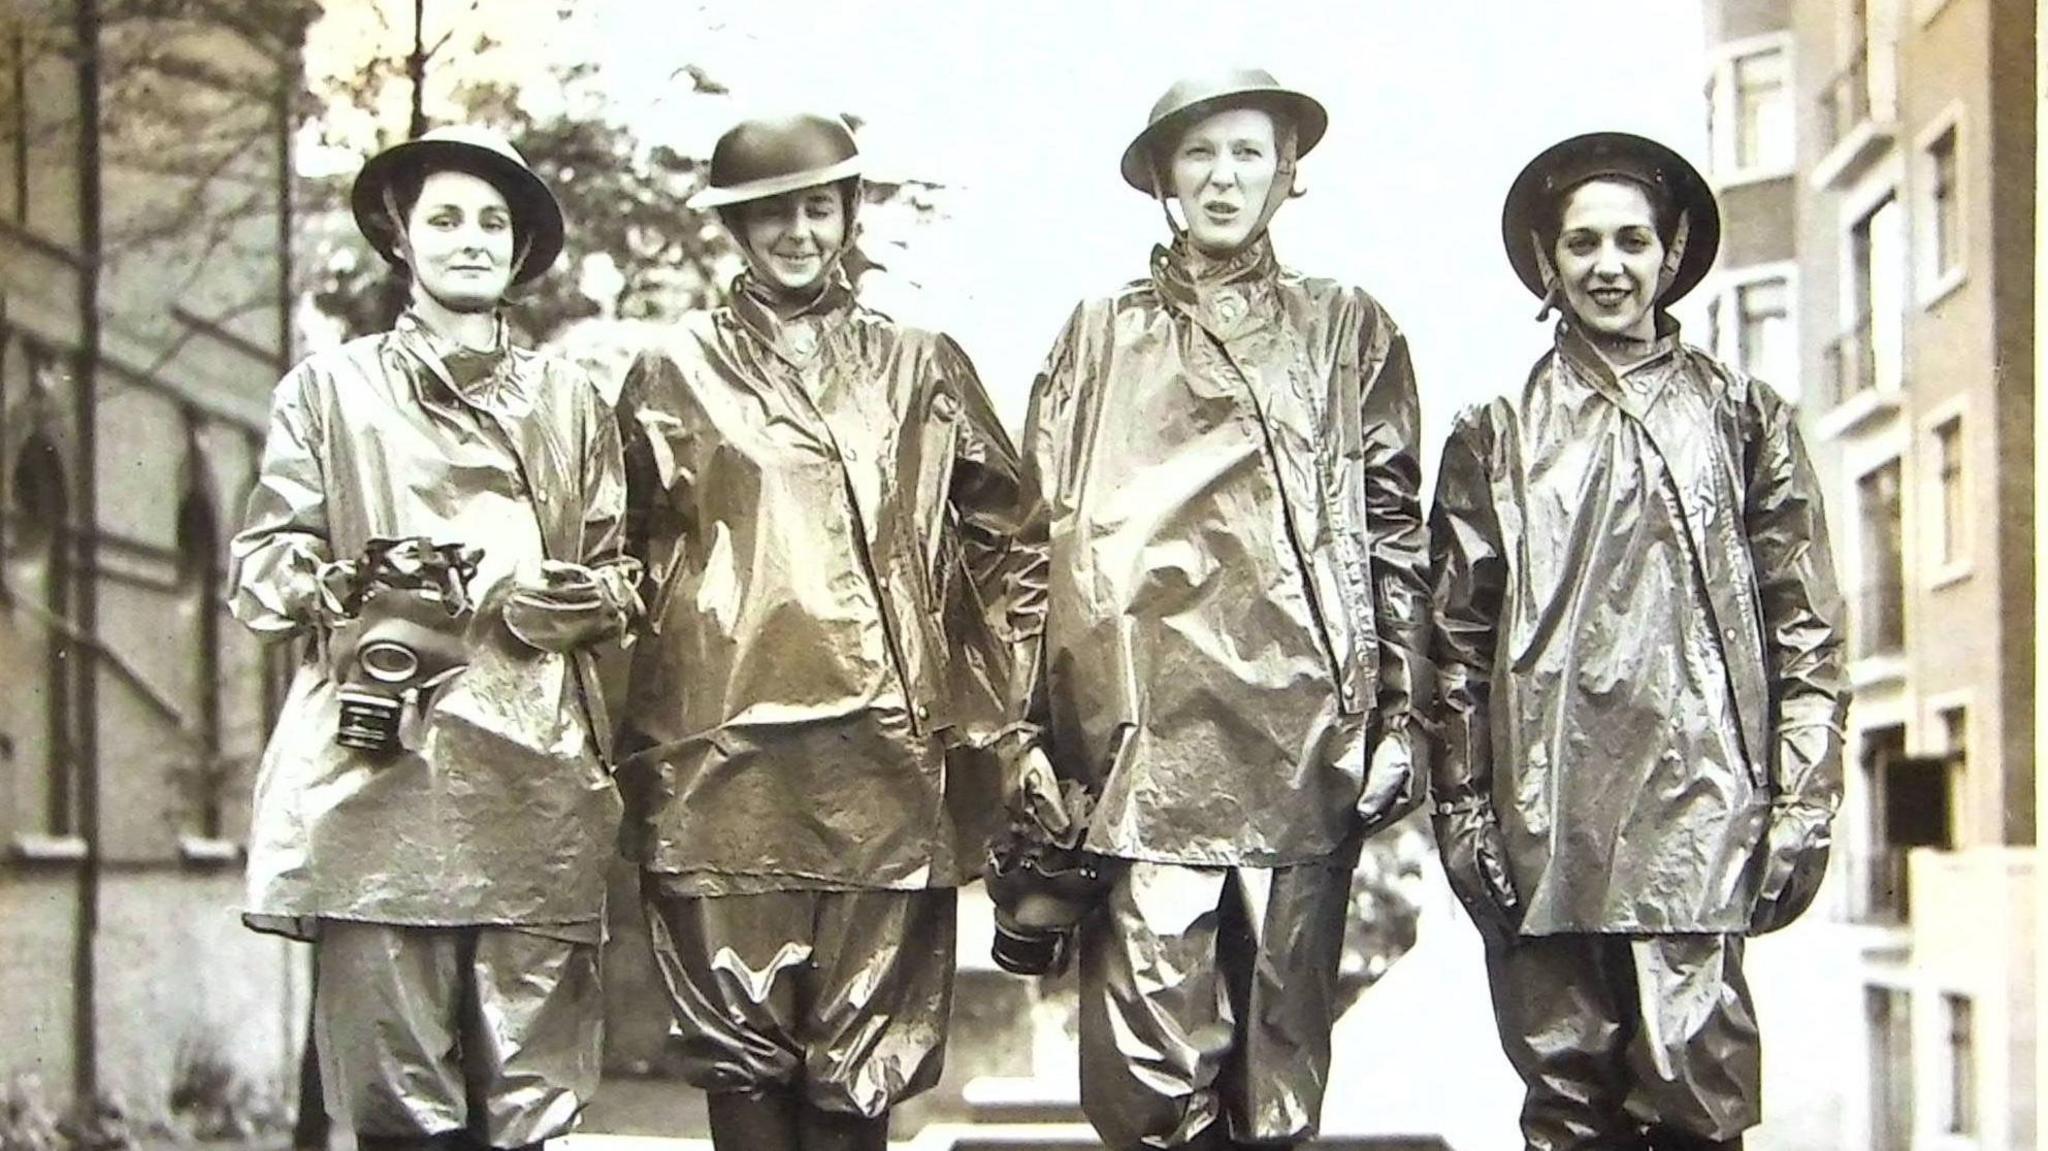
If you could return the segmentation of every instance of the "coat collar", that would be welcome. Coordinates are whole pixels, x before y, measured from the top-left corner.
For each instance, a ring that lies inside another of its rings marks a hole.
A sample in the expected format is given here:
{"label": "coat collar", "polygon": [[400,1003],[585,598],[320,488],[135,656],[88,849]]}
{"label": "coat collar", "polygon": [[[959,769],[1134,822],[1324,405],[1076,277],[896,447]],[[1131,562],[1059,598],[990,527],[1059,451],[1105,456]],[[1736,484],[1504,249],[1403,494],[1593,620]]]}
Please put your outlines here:
{"label": "coat collar", "polygon": [[1590,382],[1599,390],[1624,404],[1646,407],[1654,401],[1671,373],[1659,369],[1668,366],[1683,351],[1678,322],[1660,311],[1657,317],[1656,333],[1652,340],[1640,347],[1639,354],[1618,369],[1610,354],[1597,345],[1589,335],[1568,316],[1560,319],[1554,329],[1557,355],[1580,377]]}
{"label": "coat collar", "polygon": [[[415,312],[408,310],[395,323],[393,333],[398,347],[425,370],[426,375],[441,386],[438,390],[469,405],[516,415],[531,409],[531,401],[516,370],[522,356],[510,341],[508,327],[502,315],[496,316],[492,349],[481,352],[469,350],[439,335]],[[421,389],[421,400],[432,403],[436,397]]]}
{"label": "coat collar", "polygon": [[1266,325],[1279,269],[1267,232],[1225,258],[1213,259],[1191,252],[1184,237],[1167,246],[1155,246],[1151,259],[1151,281],[1164,300],[1218,338],[1227,342]]}
{"label": "coat collar", "polygon": [[742,325],[780,358],[794,367],[803,367],[814,361],[829,331],[837,327],[855,303],[854,289],[844,276],[835,273],[815,298],[789,317],[780,316],[774,308],[775,296],[750,273],[743,273],[734,279],[730,294],[732,310]]}

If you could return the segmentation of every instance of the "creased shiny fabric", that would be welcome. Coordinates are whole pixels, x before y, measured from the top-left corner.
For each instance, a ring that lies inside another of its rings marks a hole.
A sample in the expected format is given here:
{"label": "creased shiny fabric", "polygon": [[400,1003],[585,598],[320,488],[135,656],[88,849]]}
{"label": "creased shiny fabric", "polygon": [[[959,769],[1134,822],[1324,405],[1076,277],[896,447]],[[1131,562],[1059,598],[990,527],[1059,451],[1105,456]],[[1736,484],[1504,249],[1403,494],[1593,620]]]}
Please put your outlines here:
{"label": "creased shiny fabric", "polygon": [[1710,935],[1560,935],[1524,938],[1486,949],[1489,979],[1506,1055],[1527,1086],[1520,1124],[1529,1151],[1574,1151],[1641,1146],[1638,1128],[1655,1125],[1707,1140],[1732,1139],[1761,1120],[1761,1071],[1757,1019],[1741,966],[1743,937]]}
{"label": "creased shiny fabric", "polygon": [[1498,818],[1523,936],[1568,932],[1743,933],[1751,924],[1762,845],[1774,811],[1820,812],[1823,829],[1841,794],[1840,729],[1848,698],[1842,659],[1841,612],[1819,488],[1787,405],[1766,387],[1681,344],[1668,320],[1661,349],[1619,377],[1569,322],[1559,325],[1556,349],[1538,363],[1521,393],[1462,414],[1445,445],[1431,527],[1446,744],[1436,777],[1446,864],[1468,905],[1485,886],[1469,868],[1488,813]]}
{"label": "creased shiny fabric", "polygon": [[1193,864],[1287,865],[1328,855],[1351,832],[1371,734],[1406,740],[1416,701],[1430,698],[1424,534],[1417,494],[1418,405],[1405,339],[1366,293],[1280,269],[1264,235],[1229,260],[1205,261],[1179,248],[1155,250],[1151,276],[1073,313],[1035,386],[1024,444],[1031,507],[1021,544],[1038,556],[1009,612],[1027,638],[1015,681],[1025,737],[1043,742],[1061,776],[1080,780],[1098,796],[1085,846],[1111,856]]}
{"label": "creased shiny fabric", "polygon": [[[596,930],[621,807],[603,758],[608,730],[591,647],[567,655],[536,652],[504,631],[499,606],[517,577],[536,579],[547,558],[601,567],[623,561],[621,523],[626,498],[616,424],[586,374],[566,361],[514,347],[458,387],[427,330],[409,314],[393,329],[308,358],[278,384],[260,475],[232,550],[231,605],[238,618],[266,638],[313,635],[262,760],[252,821],[246,911],[252,925],[295,933],[299,919],[321,917],[416,925],[581,924]],[[329,561],[351,559],[376,537],[418,536],[481,547],[469,667],[435,691],[416,750],[376,759],[336,744],[337,683],[321,633],[318,574]]]}
{"label": "creased shiny fabric", "polygon": [[690,1083],[713,1093],[797,1088],[813,1107],[874,1118],[937,1082],[942,1068],[952,995],[957,894],[948,888],[907,891],[793,891],[707,897],[663,896],[651,887],[647,908],[655,953],[675,1016],[684,1075]]}
{"label": "creased shiny fabric", "polygon": [[567,941],[515,928],[420,928],[328,921],[316,936],[315,1034],[326,1092],[337,1124],[359,1134],[391,1138],[420,1137],[467,1130],[494,1148],[521,1148],[568,1132],[600,1081],[603,1014],[597,943]]}
{"label": "creased shiny fabric", "polygon": [[1024,555],[1013,552],[1018,459],[966,357],[948,337],[900,325],[858,304],[841,282],[792,319],[778,318],[743,279],[731,306],[688,319],[633,363],[622,393],[635,548],[649,566],[651,633],[637,647],[622,737],[633,754],[620,768],[634,813],[635,853],[671,894],[723,894],[771,890],[958,885],[980,864],[981,845],[1000,806],[989,748],[1003,725],[1011,631],[993,611]]}
{"label": "creased shiny fabric", "polygon": [[1300,1141],[1315,1135],[1328,1077],[1338,969],[1357,840],[1326,859],[1279,869],[1193,867],[1137,861],[1118,864],[1104,907],[1081,927],[1081,1104],[1110,1148],[1177,1147],[1219,1123],[1240,1141]]}

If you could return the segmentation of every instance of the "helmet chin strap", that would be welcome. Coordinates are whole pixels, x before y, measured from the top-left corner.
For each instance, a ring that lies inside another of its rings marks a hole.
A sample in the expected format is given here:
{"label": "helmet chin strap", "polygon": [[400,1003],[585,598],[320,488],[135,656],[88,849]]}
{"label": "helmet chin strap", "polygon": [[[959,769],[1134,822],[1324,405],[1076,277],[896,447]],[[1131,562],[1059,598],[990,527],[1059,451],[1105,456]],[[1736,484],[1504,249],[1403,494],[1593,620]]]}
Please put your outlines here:
{"label": "helmet chin strap", "polygon": [[[1563,312],[1563,286],[1551,255],[1545,248],[1539,235],[1533,229],[1528,235],[1545,291],[1535,319],[1542,322],[1554,311]],[[1660,265],[1655,295],[1656,307],[1661,310],[1663,298],[1670,290],[1682,265],[1690,233],[1690,212],[1681,212],[1663,260]]]}
{"label": "helmet chin strap", "polygon": [[[392,228],[395,239],[394,246],[409,272],[413,287],[443,308],[455,314],[477,314],[495,312],[503,301],[498,298],[482,304],[471,301],[452,300],[432,290],[418,273],[416,256],[412,249],[404,218],[391,188],[388,184],[382,191],[382,205]],[[520,240],[510,267],[510,281],[516,282],[531,250],[532,238],[530,234]]]}
{"label": "helmet chin strap", "polygon": [[[1242,244],[1225,255],[1234,254],[1255,242],[1263,234],[1282,205],[1289,199],[1306,193],[1298,184],[1298,132],[1292,123],[1276,117],[1278,164],[1257,218]],[[1170,191],[1166,172],[1155,153],[1151,158],[1153,190],[1175,244],[1188,237],[1191,229],[1175,215],[1171,203],[1178,198]]]}
{"label": "helmet chin strap", "polygon": [[842,243],[827,256],[817,281],[806,289],[794,290],[787,288],[770,276],[764,275],[760,259],[746,240],[736,215],[744,204],[735,204],[716,210],[719,222],[745,258],[752,282],[762,291],[773,297],[800,305],[808,305],[821,298],[841,271],[847,254],[857,243],[861,234],[859,211],[864,199],[864,179],[849,176],[850,185],[844,197],[847,224]]}

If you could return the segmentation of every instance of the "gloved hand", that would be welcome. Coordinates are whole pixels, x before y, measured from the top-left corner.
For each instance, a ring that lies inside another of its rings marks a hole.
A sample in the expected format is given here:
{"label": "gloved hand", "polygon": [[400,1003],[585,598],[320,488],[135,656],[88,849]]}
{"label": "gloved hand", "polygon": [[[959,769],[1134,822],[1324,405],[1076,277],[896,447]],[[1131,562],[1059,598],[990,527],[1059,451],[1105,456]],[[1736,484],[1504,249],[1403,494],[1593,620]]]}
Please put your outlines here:
{"label": "gloved hand", "polygon": [[1072,816],[1062,798],[1062,791],[1056,773],[1042,748],[1034,744],[1017,754],[1008,757],[1003,770],[1002,787],[1005,806],[1014,818],[1028,820],[1042,830],[1050,842],[1071,846],[1074,828]]}
{"label": "gloved hand", "polygon": [[544,560],[538,580],[521,580],[506,597],[501,611],[508,631],[531,648],[553,653],[566,653],[624,634],[641,611],[637,590],[638,562],[626,560],[595,569],[581,564]]}
{"label": "gloved hand", "polygon": [[1519,919],[1519,901],[1509,872],[1506,843],[1491,805],[1481,798],[1471,797],[1438,806],[1434,821],[1438,846],[1450,884],[1483,932],[1512,933]]}
{"label": "gloved hand", "polygon": [[1404,725],[1385,732],[1376,742],[1370,756],[1356,810],[1366,835],[1370,835],[1410,811],[1419,783],[1419,773],[1415,752],[1416,731],[1411,727]]}
{"label": "gloved hand", "polygon": [[1827,807],[1782,799],[1774,805],[1760,857],[1761,874],[1756,905],[1751,915],[1750,934],[1766,934],[1791,924],[1811,904],[1825,876],[1830,852],[1832,812]]}
{"label": "gloved hand", "polygon": [[316,591],[312,605],[314,621],[319,627],[329,631],[354,618],[359,612],[364,587],[361,566],[357,560],[322,561],[315,570]]}

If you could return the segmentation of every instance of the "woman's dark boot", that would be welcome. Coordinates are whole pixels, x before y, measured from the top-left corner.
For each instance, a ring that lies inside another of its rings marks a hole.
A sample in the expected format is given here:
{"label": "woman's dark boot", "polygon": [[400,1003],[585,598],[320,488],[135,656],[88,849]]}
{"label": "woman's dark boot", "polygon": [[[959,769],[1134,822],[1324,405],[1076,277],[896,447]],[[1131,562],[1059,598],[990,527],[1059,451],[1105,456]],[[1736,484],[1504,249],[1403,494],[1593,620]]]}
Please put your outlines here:
{"label": "woman's dark boot", "polygon": [[754,1091],[710,1093],[707,1098],[712,1143],[715,1151],[799,1151],[804,1146],[799,1140],[798,1105],[793,1093],[783,1089],[768,1088]]}
{"label": "woman's dark boot", "polygon": [[870,1119],[855,1113],[832,1111],[805,1104],[801,1109],[801,1151],[886,1151],[888,1144],[888,1111]]}

